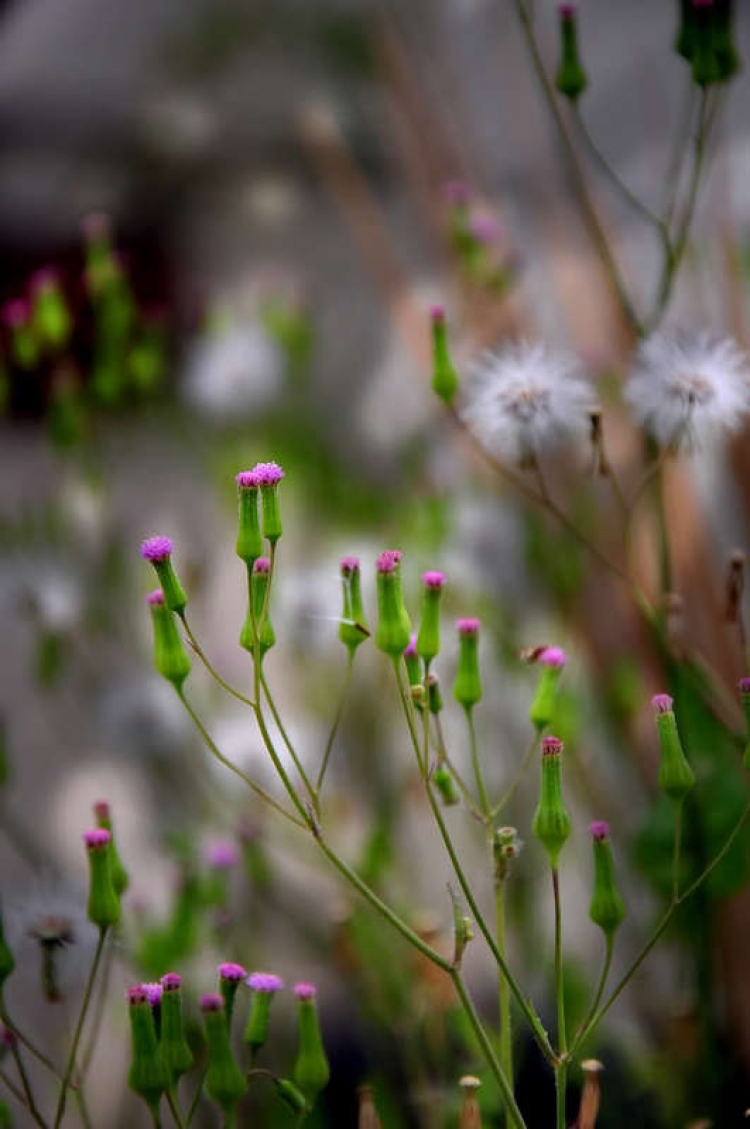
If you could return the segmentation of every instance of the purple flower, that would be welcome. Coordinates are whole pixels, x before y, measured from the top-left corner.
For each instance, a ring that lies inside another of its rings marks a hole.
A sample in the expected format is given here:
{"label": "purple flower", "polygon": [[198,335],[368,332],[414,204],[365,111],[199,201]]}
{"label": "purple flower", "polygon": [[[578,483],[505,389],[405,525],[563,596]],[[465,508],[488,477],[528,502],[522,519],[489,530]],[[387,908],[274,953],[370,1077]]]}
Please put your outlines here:
{"label": "purple flower", "polygon": [[204,856],[208,865],[217,870],[225,870],[230,869],[238,863],[238,853],[235,844],[230,840],[220,840],[216,839],[208,842],[205,847]]}
{"label": "purple flower", "polygon": [[739,688],[741,695],[750,694],[750,676],[745,676],[740,679],[739,684]]}
{"label": "purple flower", "polygon": [[256,469],[240,471],[235,477],[235,481],[240,489],[257,489],[260,484]]}
{"label": "purple flower", "polygon": [[341,573],[345,576],[349,576],[360,569],[360,562],[359,558],[352,556],[346,556],[341,559],[340,564]]}
{"label": "purple flower", "polygon": [[272,973],[254,972],[246,980],[247,985],[253,990],[257,992],[273,994],[283,989],[284,984],[280,977]]}
{"label": "purple flower", "polygon": [[445,584],[445,576],[442,572],[432,570],[424,573],[422,579],[425,586],[431,589],[439,590],[443,588]]}
{"label": "purple flower", "polygon": [[415,657],[417,653],[417,634],[412,634],[409,642],[403,653],[404,657],[407,658]]}
{"label": "purple flower", "polygon": [[108,801],[104,800],[98,800],[93,805],[93,810],[94,814],[97,819],[106,820],[110,819],[111,815],[111,810]]}
{"label": "purple flower", "polygon": [[303,981],[295,984],[293,990],[297,999],[302,1002],[314,1000],[317,994],[317,987],[313,983]]}
{"label": "purple flower", "polygon": [[143,982],[140,986],[145,993],[149,1003],[153,1007],[159,1005],[161,1002],[163,985],[158,982]]}
{"label": "purple flower", "polygon": [[146,600],[149,606],[160,606],[164,604],[164,595],[162,589],[156,589],[147,594]]}
{"label": "purple flower", "polygon": [[224,1008],[224,1002],[221,995],[214,993],[209,993],[204,995],[200,998],[199,1005],[202,1012],[211,1012],[222,1011]]}
{"label": "purple flower", "polygon": [[253,568],[253,573],[259,573],[266,574],[270,573],[270,560],[266,557],[259,557],[254,561]]}
{"label": "purple flower", "polygon": [[87,849],[100,849],[104,847],[109,843],[111,836],[109,831],[103,828],[96,828],[88,830],[84,833],[83,838]]}
{"label": "purple flower", "polygon": [[609,824],[605,821],[598,820],[591,823],[589,829],[593,839],[598,842],[605,840],[609,837]]}
{"label": "purple flower", "polygon": [[233,981],[239,981],[247,978],[247,970],[239,964],[234,962],[223,962],[218,967],[218,973],[222,980]]}
{"label": "purple flower", "polygon": [[4,304],[0,312],[3,320],[8,327],[12,329],[20,328],[26,324],[30,318],[31,310],[29,302],[25,299],[19,298],[10,301]]}
{"label": "purple flower", "polygon": [[471,234],[479,244],[489,244],[499,242],[503,233],[501,224],[495,217],[488,213],[475,213],[469,219],[468,225]]}
{"label": "purple flower", "polygon": [[437,304],[430,307],[430,319],[433,324],[443,323],[445,320],[445,308],[441,305]]}
{"label": "purple flower", "polygon": [[542,650],[538,657],[538,661],[543,665],[556,669],[560,669],[565,666],[568,660],[567,654],[561,648],[555,647],[547,647]]}
{"label": "purple flower", "polygon": [[472,197],[472,188],[467,182],[460,180],[454,180],[446,183],[442,186],[442,193],[443,197],[448,204],[454,206],[465,206]]}
{"label": "purple flower", "polygon": [[173,544],[170,538],[165,536],[155,536],[145,540],[141,546],[141,556],[146,560],[154,564],[159,563],[169,558],[173,549]]}
{"label": "purple flower", "polygon": [[376,570],[382,574],[386,574],[394,572],[404,556],[400,550],[386,550],[381,553],[377,559],[376,564]]}
{"label": "purple flower", "polygon": [[652,697],[651,702],[653,709],[657,715],[671,712],[673,707],[673,698],[665,693],[660,693]]}
{"label": "purple flower", "polygon": [[182,984],[182,977],[178,974],[170,971],[161,977],[161,985],[164,991],[169,992],[179,990]]}
{"label": "purple flower", "polygon": [[131,1006],[149,1003],[148,995],[143,984],[137,984],[126,989],[126,998]]}
{"label": "purple flower", "polygon": [[470,617],[458,618],[456,625],[459,635],[465,635],[472,636],[478,634],[480,627],[480,622],[478,618]]}
{"label": "purple flower", "polygon": [[275,461],[257,463],[253,469],[258,486],[272,486],[276,485],[285,477],[285,473],[281,467]]}
{"label": "purple flower", "polygon": [[541,743],[543,756],[557,756],[561,754],[564,746],[562,740],[555,736],[550,735],[543,738]]}

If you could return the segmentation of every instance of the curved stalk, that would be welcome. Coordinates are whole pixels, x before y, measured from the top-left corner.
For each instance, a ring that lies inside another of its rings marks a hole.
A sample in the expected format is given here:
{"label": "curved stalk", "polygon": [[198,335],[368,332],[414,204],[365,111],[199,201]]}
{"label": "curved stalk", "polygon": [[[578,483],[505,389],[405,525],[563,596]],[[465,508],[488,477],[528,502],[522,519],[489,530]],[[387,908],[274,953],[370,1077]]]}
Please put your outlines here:
{"label": "curved stalk", "polygon": [[263,671],[262,666],[260,678],[262,688],[270,709],[275,724],[290,755],[314,807],[318,814],[317,794],[300,760],[283,724]]}
{"label": "curved stalk", "polygon": [[207,671],[222,688],[231,695],[251,708],[254,708],[254,702],[232,686],[221,677],[210,662],[204,652],[192,630],[183,611],[180,615],[190,646],[202,663]]}
{"label": "curved stalk", "polygon": [[315,791],[317,796],[320,794],[327,769],[332,749],[345,706],[351,681],[355,651],[348,648],[347,655],[347,665],[337,708],[327,741],[316,783]]}
{"label": "curved stalk", "polygon": [[60,1126],[64,1114],[68,1087],[75,1068],[77,1051],[99,966],[108,930],[106,926],[99,929],[99,935],[82,1002],[65,1070],[62,1079],[54,1123],[55,1129]]}

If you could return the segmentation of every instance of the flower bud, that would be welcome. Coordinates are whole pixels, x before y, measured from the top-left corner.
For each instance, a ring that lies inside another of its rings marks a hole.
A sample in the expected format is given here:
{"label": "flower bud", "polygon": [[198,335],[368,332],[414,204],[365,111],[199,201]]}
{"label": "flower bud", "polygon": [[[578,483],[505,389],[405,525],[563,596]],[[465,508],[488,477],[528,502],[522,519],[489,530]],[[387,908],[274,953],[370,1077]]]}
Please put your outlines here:
{"label": "flower bud", "polygon": [[[275,644],[275,633],[271,622],[269,609],[266,605],[266,595],[270,581],[270,560],[265,557],[260,557],[254,562],[251,580],[251,589],[252,611],[249,606],[239,643],[250,652],[254,654],[256,633],[263,619],[260,650],[262,656]],[[265,618],[263,615],[265,607]]]}
{"label": "flower bud", "polygon": [[105,801],[99,801],[94,804],[93,810],[97,827],[102,828],[110,832],[110,856],[113,885],[118,896],[122,896],[129,884],[129,876],[123,865],[118,852],[112,824],[110,805]]}
{"label": "flower bud", "polygon": [[246,982],[253,992],[248,1019],[244,1034],[244,1040],[254,1053],[266,1044],[271,1004],[277,992],[283,989],[283,982],[277,975],[259,972],[250,975]]}
{"label": "flower bud", "polygon": [[343,557],[340,563],[343,601],[342,618],[339,628],[339,638],[353,655],[356,648],[369,636],[362,601],[360,575],[360,561],[354,557]]}
{"label": "flower bud", "polygon": [[595,871],[593,892],[589,910],[590,919],[601,928],[607,937],[611,938],[624,919],[626,912],[624,903],[618,891],[616,884],[608,824],[603,821],[595,821],[589,826],[592,838]]}
{"label": "flower bud", "polygon": [[0,905],[0,996],[5,982],[12,973],[15,967],[15,959],[7,943],[4,932],[2,909]]}
{"label": "flower bud", "polygon": [[419,687],[423,689],[421,666],[417,652],[417,638],[416,634],[412,634],[408,644],[403,652],[403,656],[406,668],[408,681],[410,688],[414,689]]}
{"label": "flower bud", "polygon": [[55,349],[63,349],[69,340],[72,326],[72,319],[60,283],[59,275],[55,267],[46,267],[35,272],[31,279],[31,288],[33,299],[32,317],[35,330],[39,340]]}
{"label": "flower bud", "polygon": [[230,1030],[236,994],[240,982],[246,978],[247,972],[245,968],[234,962],[224,962],[217,967],[220,980],[220,989],[224,1002],[227,1025]]}
{"label": "flower bud", "polygon": [[479,619],[473,618],[462,618],[457,621],[460,648],[457,672],[453,686],[453,694],[455,699],[469,711],[481,698],[482,694],[478,660]]}
{"label": "flower bud", "polygon": [[553,717],[560,677],[567,660],[565,652],[556,647],[543,648],[537,659],[542,668],[535,697],[530,710],[530,720],[539,733],[549,725]]}
{"label": "flower bud", "polygon": [[740,70],[742,65],[734,43],[734,0],[715,0],[714,5],[713,46],[719,82],[725,82]]}
{"label": "flower bud", "polygon": [[87,918],[101,929],[105,929],[116,924],[120,917],[120,903],[113,884],[110,851],[111,837],[109,832],[102,828],[96,828],[86,832],[83,837],[89,864],[89,893],[87,909]]}
{"label": "flower bud", "polygon": [[193,1057],[184,1034],[182,1011],[182,978],[176,973],[167,973],[161,979],[162,992],[161,1001],[161,1026],[158,1051],[164,1067],[173,1085],[179,1079],[192,1065]]}
{"label": "flower bud", "polygon": [[566,97],[575,102],[587,86],[587,78],[579,57],[577,35],[577,14],[574,4],[564,4],[559,7],[561,47],[561,58],[555,81],[557,89]]}
{"label": "flower bud", "polygon": [[511,826],[505,826],[496,830],[493,842],[493,855],[496,881],[503,882],[508,875],[511,863],[520,853],[523,845],[516,828]]}
{"label": "flower bud", "polygon": [[661,760],[658,777],[658,787],[676,803],[682,802],[695,783],[695,777],[683,751],[673,710],[673,700],[668,694],[658,694],[652,698],[652,705],[655,711],[657,730],[661,751]]}
{"label": "flower bud", "polygon": [[259,484],[255,470],[239,472],[235,477],[238,490],[238,532],[236,546],[237,556],[244,561],[248,568],[252,568],[254,561],[263,555],[262,535],[259,522],[258,499]]}
{"label": "flower bud", "polygon": [[168,609],[181,615],[184,611],[187,603],[187,597],[180,583],[171,561],[171,556],[173,545],[170,538],[163,536],[156,536],[148,539],[141,544],[141,556],[154,565],[164,596],[164,601]]}
{"label": "flower bud", "polygon": [[541,794],[532,825],[533,834],[541,842],[547,853],[552,867],[557,868],[560,852],[571,831],[571,821],[565,808],[562,793],[561,766],[563,743],[556,737],[550,736],[542,739]]}
{"label": "flower bud", "polygon": [[459,1079],[459,1085],[463,1095],[461,1108],[459,1116],[459,1129],[481,1129],[481,1115],[476,1093],[481,1083],[479,1078],[471,1075],[466,1075]]}
{"label": "flower bud", "polygon": [[169,1085],[169,1076],[159,1053],[156,1031],[152,1009],[148,994],[144,985],[139,984],[129,989],[127,994],[131,1032],[132,1059],[128,1075],[128,1086],[145,1101],[152,1111],[156,1110],[162,1095]]}
{"label": "flower bud", "polygon": [[210,994],[201,997],[200,1006],[204,1019],[205,1032],[208,1049],[208,1066],[206,1076],[206,1090],[214,1102],[221,1107],[226,1119],[230,1118],[236,1104],[246,1094],[247,1082],[234,1057],[231,1045],[222,996],[217,994]]}
{"label": "flower bud", "polygon": [[303,1093],[311,1105],[321,1090],[328,1084],[330,1071],[321,1036],[316,1004],[316,987],[309,983],[303,982],[295,985],[294,993],[298,1001],[298,1050],[293,1073],[295,1083]]}
{"label": "flower bud", "polygon": [[674,46],[675,52],[691,64],[695,47],[695,37],[696,23],[693,0],[679,0],[680,11],[678,29]]}
{"label": "flower bud", "polygon": [[442,710],[443,704],[438,675],[435,673],[430,673],[427,680],[428,686],[428,703],[430,712],[434,714],[439,714]]}
{"label": "flower bud", "polygon": [[443,308],[439,306],[434,306],[431,311],[432,342],[433,352],[433,366],[432,389],[449,407],[455,398],[459,385],[459,380],[451,359],[448,348],[445,315]]}
{"label": "flower bud", "polygon": [[703,88],[721,80],[721,73],[714,43],[715,16],[713,0],[693,0],[693,31],[691,64],[693,81]]}
{"label": "flower bud", "polygon": [[443,803],[447,806],[454,806],[459,802],[460,798],[454,781],[449,769],[445,765],[441,765],[434,771],[433,780],[441,796]]}
{"label": "flower bud", "polygon": [[739,686],[746,722],[747,738],[743,762],[746,770],[750,772],[750,677],[745,676],[739,681]]}
{"label": "flower bud", "polygon": [[429,571],[423,574],[423,589],[420,627],[416,643],[417,653],[424,660],[426,669],[440,651],[440,601],[445,581],[444,573],[436,571]]}
{"label": "flower bud", "polygon": [[382,552],[376,562],[376,582],[377,586],[378,622],[375,639],[377,647],[394,658],[399,658],[410,643],[411,625],[402,596],[400,570],[401,553],[397,549]]}
{"label": "flower bud", "polygon": [[262,515],[262,526],[263,536],[274,545],[282,535],[282,525],[278,495],[278,485],[285,475],[283,469],[275,462],[257,463],[253,470],[261,493]]}
{"label": "flower bud", "polygon": [[147,600],[151,611],[154,635],[154,663],[156,671],[172,683],[179,692],[191,668],[190,659],[185,649],[172,612],[166,606],[162,589],[157,589],[148,595]]}

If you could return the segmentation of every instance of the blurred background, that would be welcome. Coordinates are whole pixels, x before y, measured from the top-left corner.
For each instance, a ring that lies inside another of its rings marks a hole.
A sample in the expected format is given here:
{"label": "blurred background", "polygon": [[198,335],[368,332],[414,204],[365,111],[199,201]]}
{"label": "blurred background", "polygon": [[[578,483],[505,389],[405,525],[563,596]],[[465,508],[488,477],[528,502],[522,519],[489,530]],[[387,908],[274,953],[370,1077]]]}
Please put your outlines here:
{"label": "blurred background", "polygon": [[[304,841],[265,814],[209,759],[170,687],[152,674],[146,572],[137,545],[153,532],[170,534],[191,600],[192,625],[213,663],[236,685],[249,685],[250,661],[236,643],[245,612],[244,576],[235,554],[235,472],[266,458],[283,464],[284,536],[272,613],[279,643],[267,660],[269,682],[305,764],[318,764],[344,677],[338,557],[363,557],[367,609],[373,614],[372,562],[384,546],[404,549],[406,590],[414,609],[423,568],[447,572],[446,616],[481,615],[486,696],[477,717],[489,784],[500,795],[524,752],[536,675],[520,658],[523,648],[554,642],[572,654],[556,725],[571,749],[570,802],[577,827],[565,873],[571,1014],[581,1018],[600,962],[599,939],[588,923],[590,818],[611,820],[630,910],[615,966],[622,972],[655,922],[669,878],[670,822],[653,796],[657,756],[647,701],[671,676],[620,584],[482,465],[430,395],[429,305],[445,304],[459,368],[507,335],[537,337],[578,353],[606,405],[610,456],[631,483],[642,470],[642,447],[618,400],[633,343],[603,281],[509,0],[242,3],[237,1],[10,0],[0,8],[0,366],[0,703],[4,735],[0,813],[3,913],[20,965],[7,991],[14,1009],[60,1053],[91,953],[80,836],[96,799],[110,799],[132,887],[88,1084],[94,1125],[121,1125],[144,1113],[126,1089],[125,984],[177,968],[198,994],[210,989],[220,958],[317,981],[334,1078],[315,1116],[315,1125],[356,1125],[357,1086],[373,1081],[388,1129],[456,1124],[458,1074],[481,1067],[447,988],[341,887]],[[738,1126],[750,1098],[750,902],[745,894],[748,846],[742,839],[633,984],[589,1049],[607,1064],[600,1126]],[[726,727],[739,726],[732,686],[745,671],[741,637],[724,613],[725,568],[732,549],[746,545],[750,471],[746,438],[668,468],[665,489],[678,594],[669,629],[684,655],[707,654],[720,677],[718,720],[685,691],[706,798],[686,837],[693,862],[708,858],[743,804]],[[387,668],[369,643],[360,653],[332,764],[327,816],[341,850],[435,943],[450,945],[449,876],[409,757]],[[581,52],[590,79],[582,115],[622,178],[655,209],[668,189],[690,71],[674,50],[678,2],[585,0],[579,5]],[[741,71],[723,100],[688,255],[666,318],[669,326],[701,325],[748,345],[750,264],[750,77]],[[538,850],[529,842],[512,884],[511,962],[551,1020],[551,908]],[[594,200],[639,305],[657,290],[659,243],[580,149]],[[274,788],[252,720],[196,668],[191,697],[222,751]],[[606,542],[617,536],[609,488],[563,466],[556,480],[588,527]],[[518,1024],[519,1099],[531,1126],[545,1126],[553,1085]],[[468,815],[450,816],[483,898],[491,894],[482,837]],[[482,1011],[495,1021],[493,971],[478,942],[466,959]],[[548,69],[557,61],[556,3],[536,0],[536,27]],[[293,1009],[282,1003],[269,1061],[283,1071],[293,1052]],[[532,772],[508,815],[528,841],[537,783]],[[634,529],[643,584],[656,583],[648,512]],[[242,1123],[280,1125],[284,1116],[260,1089]],[[468,754],[461,718],[446,712],[446,734],[460,764]],[[750,7],[737,4],[737,49],[750,56]],[[438,670],[450,680],[457,653],[448,629]],[[498,1098],[488,1081],[481,1091],[488,1124],[498,1124]],[[39,944],[62,917],[73,940]],[[195,1124],[214,1124],[208,1103]]]}

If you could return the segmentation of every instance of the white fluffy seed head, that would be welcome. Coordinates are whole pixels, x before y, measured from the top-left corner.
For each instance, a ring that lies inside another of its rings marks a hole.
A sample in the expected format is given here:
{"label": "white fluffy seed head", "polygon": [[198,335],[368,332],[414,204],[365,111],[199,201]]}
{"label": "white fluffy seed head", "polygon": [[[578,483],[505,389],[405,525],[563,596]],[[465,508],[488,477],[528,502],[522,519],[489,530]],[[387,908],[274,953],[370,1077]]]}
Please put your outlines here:
{"label": "white fluffy seed head", "polygon": [[505,346],[497,352],[488,352],[470,369],[462,415],[465,422],[489,451],[504,459],[522,464],[532,461],[543,451],[583,438],[590,430],[590,413],[596,405],[596,398],[590,384],[581,377],[575,361],[567,355],[553,352],[541,343],[522,342]]}
{"label": "white fluffy seed head", "polygon": [[626,384],[624,395],[637,422],[664,447],[698,447],[738,429],[750,406],[750,373],[747,358],[731,339],[720,339],[704,331],[696,333],[659,334],[646,339],[638,349],[634,369]]}

